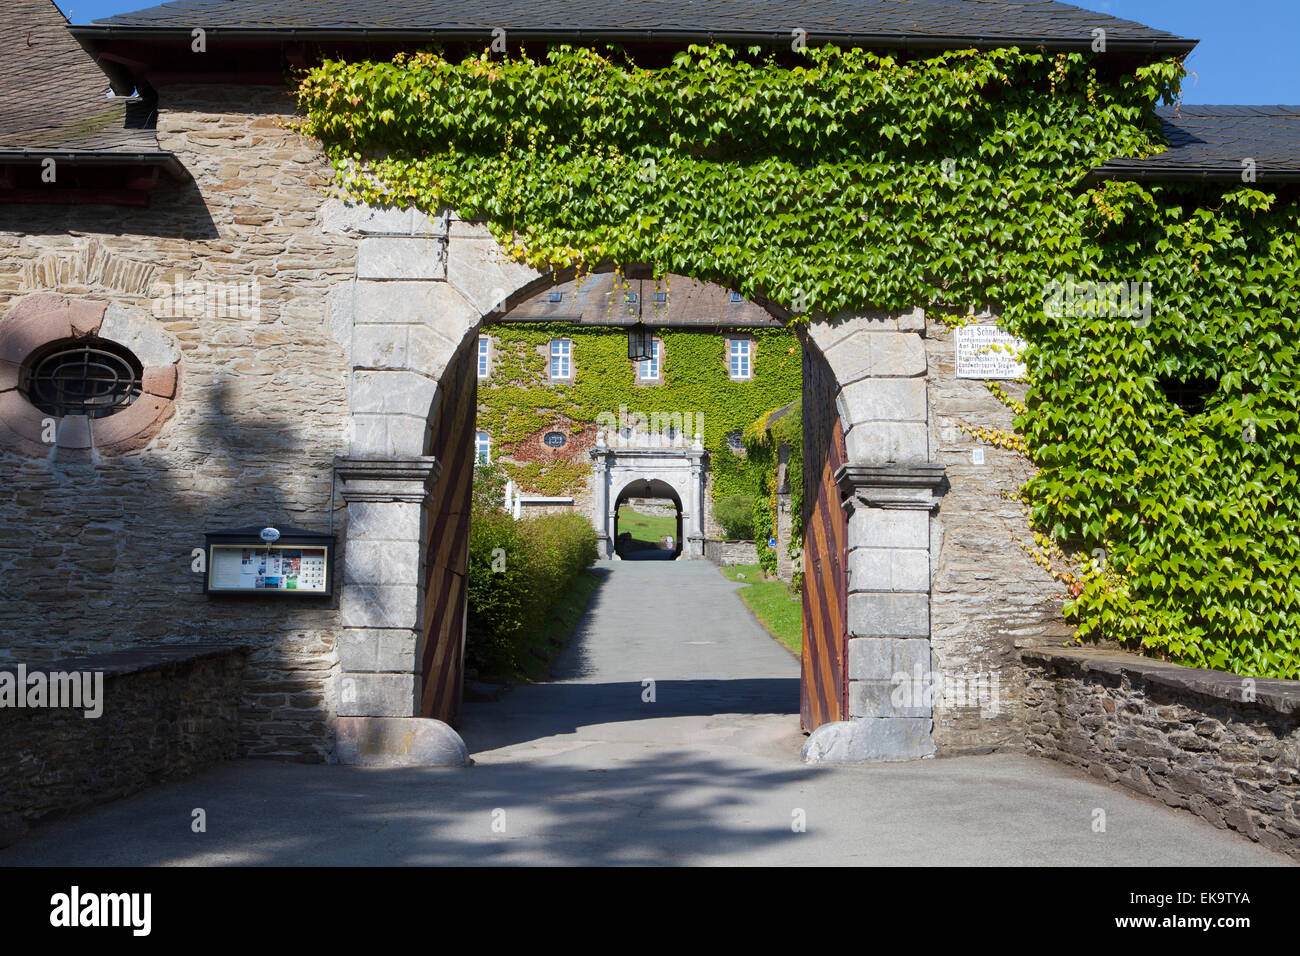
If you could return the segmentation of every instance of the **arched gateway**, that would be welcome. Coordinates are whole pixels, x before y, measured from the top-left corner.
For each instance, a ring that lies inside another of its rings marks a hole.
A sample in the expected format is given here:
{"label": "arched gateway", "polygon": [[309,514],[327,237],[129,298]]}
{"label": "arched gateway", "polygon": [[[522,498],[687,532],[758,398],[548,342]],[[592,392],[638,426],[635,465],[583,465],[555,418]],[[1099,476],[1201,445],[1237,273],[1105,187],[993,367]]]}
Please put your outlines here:
{"label": "arched gateway", "polygon": [[[570,274],[545,275],[507,258],[487,229],[446,213],[433,218],[406,210],[379,210],[333,203],[330,227],[360,235],[355,277],[333,297],[335,327],[351,326],[351,452],[336,465],[348,511],[343,589],[338,755],[345,760],[388,750],[418,760],[422,741],[443,741],[460,713],[469,496],[476,406],[473,344],[481,326]],[[852,314],[809,325],[804,334],[805,561],[802,720],[814,734],[804,751],[813,759],[900,759],[932,754],[930,702],[899,708],[890,699],[891,676],[930,670],[930,513],[936,506],[944,468],[930,460],[923,315],[919,309],[905,314]],[[685,453],[693,478],[678,491],[687,520],[686,544],[699,540],[703,500],[694,448]],[[635,467],[605,448],[604,515],[617,505],[614,472]]]}

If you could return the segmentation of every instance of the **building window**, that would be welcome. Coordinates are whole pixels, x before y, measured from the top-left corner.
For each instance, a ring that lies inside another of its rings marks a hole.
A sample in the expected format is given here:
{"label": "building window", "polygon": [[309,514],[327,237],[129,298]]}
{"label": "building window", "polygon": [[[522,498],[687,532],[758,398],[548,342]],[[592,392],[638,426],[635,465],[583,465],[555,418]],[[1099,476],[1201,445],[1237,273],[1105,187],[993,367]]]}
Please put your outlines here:
{"label": "building window", "polygon": [[732,292],[729,297],[729,301],[734,304],[743,302],[743,298],[740,293],[736,292]]}
{"label": "building window", "polygon": [[554,303],[560,303],[563,299],[563,292],[559,291],[553,291],[549,293],[549,302]]}
{"label": "building window", "polygon": [[480,336],[478,340],[478,362],[477,377],[480,379],[485,379],[489,377],[490,365],[490,338],[487,336]]}
{"label": "building window", "polygon": [[476,432],[476,461],[487,465],[491,462],[490,453],[490,437],[488,433],[483,431]]}
{"label": "building window", "polygon": [[627,292],[625,295],[625,301],[630,305],[638,304],[639,300],[639,297],[638,293],[632,292]]}
{"label": "building window", "polygon": [[738,430],[727,433],[726,439],[728,446],[732,453],[739,457],[745,457],[746,454],[743,439],[743,433]]}
{"label": "building window", "polygon": [[571,360],[572,344],[570,340],[564,339],[550,340],[550,379],[555,380],[567,380],[573,378]]}
{"label": "building window", "polygon": [[546,433],[543,437],[543,441],[546,446],[552,448],[563,448],[567,443],[567,436],[560,432],[556,431],[552,431]]}
{"label": "building window", "polygon": [[730,339],[728,347],[728,359],[729,377],[733,380],[748,380],[752,378],[752,342],[747,339]]}
{"label": "building window", "polygon": [[661,369],[662,345],[661,340],[652,340],[652,358],[638,363],[638,380],[644,382],[659,382]]}
{"label": "building window", "polygon": [[665,291],[657,291],[655,294],[655,302],[659,304],[667,303],[668,299],[668,293]]}
{"label": "building window", "polygon": [[67,340],[46,348],[35,354],[24,367],[22,390],[32,405],[43,412],[56,417],[75,415],[97,419],[112,415],[130,406],[143,392],[143,368],[139,360],[125,348],[103,340],[96,340],[94,346],[85,341]]}

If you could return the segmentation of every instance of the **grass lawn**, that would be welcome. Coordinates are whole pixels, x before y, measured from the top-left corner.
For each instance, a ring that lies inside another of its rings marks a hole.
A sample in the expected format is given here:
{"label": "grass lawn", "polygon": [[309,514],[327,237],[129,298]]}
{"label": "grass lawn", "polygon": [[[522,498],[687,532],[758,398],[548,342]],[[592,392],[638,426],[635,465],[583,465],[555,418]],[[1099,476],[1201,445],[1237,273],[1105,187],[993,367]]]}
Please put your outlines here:
{"label": "grass lawn", "polygon": [[760,622],[777,641],[797,656],[801,656],[802,626],[802,597],[782,581],[765,582],[759,565],[737,565],[720,569],[727,578],[743,583],[752,582],[741,588],[738,594]]}
{"label": "grass lawn", "polygon": [[522,656],[521,667],[513,679],[525,681],[535,681],[545,677],[554,659],[568,642],[600,584],[603,576],[593,569],[588,569],[577,576],[566,593],[553,608],[547,626],[528,641],[528,649]]}
{"label": "grass lawn", "polygon": [[619,507],[617,534],[628,532],[633,540],[658,544],[664,536],[677,537],[677,525],[675,516],[652,516],[640,514],[627,505]]}

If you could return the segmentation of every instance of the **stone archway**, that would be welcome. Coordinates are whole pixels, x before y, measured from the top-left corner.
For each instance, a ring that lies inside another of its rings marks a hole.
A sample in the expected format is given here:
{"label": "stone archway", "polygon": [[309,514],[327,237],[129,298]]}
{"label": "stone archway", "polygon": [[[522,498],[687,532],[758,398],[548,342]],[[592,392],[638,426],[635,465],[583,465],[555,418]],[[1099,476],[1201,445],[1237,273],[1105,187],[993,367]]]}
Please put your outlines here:
{"label": "stone archway", "polygon": [[[471,433],[459,437],[475,385],[465,358],[481,325],[567,275],[544,275],[507,257],[486,228],[446,213],[433,217],[411,211],[334,205],[325,212],[332,228],[360,239],[355,278],[332,297],[331,325],[349,336],[352,368],[350,448],[337,467],[348,511],[343,586],[338,758],[347,762],[438,762],[465,749],[447,723],[459,710],[458,662],[464,631],[447,618],[464,575],[454,545],[433,533],[435,524],[454,539],[456,522],[433,522],[429,502],[438,498],[436,516],[453,517],[467,510],[467,479]],[[805,415],[812,406],[813,467],[806,468],[805,629],[803,676],[805,728],[814,732],[804,748],[808,760],[908,759],[934,753],[930,703],[895,706],[889,692],[894,674],[930,670],[930,514],[936,507],[945,469],[931,460],[922,309],[903,313],[856,313],[810,324],[805,333]]]}
{"label": "stone archway", "polygon": [[599,555],[610,560],[616,557],[614,537],[618,505],[627,488],[638,483],[660,483],[674,491],[681,510],[679,534],[681,557],[689,559],[702,558],[704,553],[703,510],[705,506],[704,479],[704,459],[706,455],[698,436],[686,447],[655,447],[647,443],[642,447],[619,441],[609,444],[603,432],[591,454],[594,467],[593,521],[597,531]]}
{"label": "stone archway", "polygon": [[[673,486],[661,479],[645,475],[627,482],[614,496],[614,509],[616,514],[614,531],[616,535],[613,558],[622,560],[650,558],[675,560],[684,554],[683,529],[685,518],[681,496]],[[646,498],[671,502],[675,516],[675,527],[672,537],[673,550],[665,552],[662,548],[647,550],[629,550],[621,519],[621,509],[635,498]]]}

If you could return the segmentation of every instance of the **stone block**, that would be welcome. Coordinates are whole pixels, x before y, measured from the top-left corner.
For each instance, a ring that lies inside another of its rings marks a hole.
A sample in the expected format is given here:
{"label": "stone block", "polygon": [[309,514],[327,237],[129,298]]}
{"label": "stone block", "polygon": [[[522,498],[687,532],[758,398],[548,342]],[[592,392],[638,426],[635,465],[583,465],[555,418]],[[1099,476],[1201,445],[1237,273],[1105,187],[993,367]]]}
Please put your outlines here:
{"label": "stone block", "polygon": [[860,507],[854,509],[849,521],[849,548],[928,549],[930,516],[927,511],[907,509],[892,509]]}
{"label": "stone block", "polygon": [[919,463],[928,461],[928,429],[925,422],[888,422],[883,421],[852,425],[845,434],[846,449],[850,460],[858,464]]}
{"label": "stone block", "polygon": [[889,762],[919,759],[933,755],[936,749],[931,736],[932,721],[926,717],[859,718],[860,719],[827,723],[816,729],[804,743],[801,753],[803,761],[810,764],[876,761]]}
{"label": "stone block", "polygon": [[421,544],[417,541],[395,541],[349,540],[344,560],[345,581],[350,585],[420,585]]}
{"label": "stone block", "polygon": [[418,632],[410,629],[365,629],[344,629],[338,645],[340,667],[345,672],[415,673],[418,668],[417,651],[420,639]]}
{"label": "stone block", "polygon": [[[877,548],[856,548],[849,553],[849,592],[874,591],[928,591],[930,586],[930,564],[928,551],[922,550],[901,549],[895,546]],[[864,531],[869,540],[872,533]]]}
{"label": "stone block", "polygon": [[904,718],[931,717],[931,703],[926,699],[925,686],[920,686],[909,676],[888,680],[851,680],[849,684],[849,714],[852,719],[867,718],[900,717]]}
{"label": "stone block", "polygon": [[477,311],[480,316],[505,311],[525,288],[544,277],[531,267],[510,259],[483,226],[452,222],[447,262],[447,280]]}
{"label": "stone block", "polygon": [[358,370],[353,373],[350,394],[350,408],[354,414],[403,414],[429,418],[435,409],[440,396],[437,382],[428,376],[409,370]]}
{"label": "stone block", "polygon": [[356,273],[357,279],[394,280],[442,280],[446,278],[445,244],[443,240],[433,238],[369,237],[361,240],[357,253]]}
{"label": "stone block", "polygon": [[924,378],[866,378],[842,387],[836,403],[841,420],[847,425],[879,421],[912,421],[925,422],[927,418],[926,397],[926,384]]}
{"label": "stone block", "polygon": [[899,675],[906,675],[909,680],[919,676],[926,680],[932,671],[930,641],[922,638],[865,637],[848,639],[848,675],[851,681],[881,681],[892,680]]}
{"label": "stone block", "polygon": [[413,501],[354,501],[347,504],[347,538],[350,546],[353,541],[404,541],[419,542],[421,537],[422,515],[422,505]]}
{"label": "stone block", "polygon": [[339,716],[410,717],[418,713],[418,675],[411,673],[382,673],[346,672],[340,676],[339,702]]}
{"label": "stone block", "polygon": [[340,609],[342,627],[417,628],[421,626],[422,596],[420,587],[414,585],[354,584],[345,580]]}
{"label": "stone block", "polygon": [[57,430],[57,444],[60,449],[77,450],[89,450],[92,446],[91,421],[87,416],[77,415],[68,415],[59,419]]}
{"label": "stone block", "polygon": [[21,377],[21,366],[12,362],[4,361],[0,361],[0,392],[16,389],[18,387]]}
{"label": "stone block", "polygon": [[108,305],[98,334],[103,338],[116,343],[130,350],[144,366],[170,366],[180,361],[180,350],[152,317],[143,316],[116,305]]}
{"label": "stone block", "polygon": [[368,280],[357,280],[354,287],[353,308],[355,325],[426,325],[453,346],[453,352],[477,329],[481,315],[470,303],[446,282],[427,282],[423,281],[391,282]]}
{"label": "stone block", "polygon": [[178,381],[178,367],[174,365],[167,366],[151,366],[144,368],[142,379],[142,390],[146,393],[165,399],[172,399],[176,396]]}
{"label": "stone block", "polygon": [[909,377],[924,376],[928,367],[923,339],[915,333],[871,331],[861,331],[839,340],[825,355],[841,388],[868,377]]}
{"label": "stone block", "polygon": [[848,595],[848,629],[850,637],[929,637],[929,598],[928,594],[866,593]]}
{"label": "stone block", "polygon": [[443,722],[432,718],[414,717],[380,717],[340,716],[337,725],[337,738],[331,761],[339,764],[378,767],[438,766],[463,767],[471,763],[466,745],[454,729]]}

